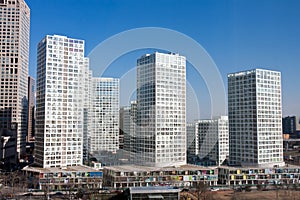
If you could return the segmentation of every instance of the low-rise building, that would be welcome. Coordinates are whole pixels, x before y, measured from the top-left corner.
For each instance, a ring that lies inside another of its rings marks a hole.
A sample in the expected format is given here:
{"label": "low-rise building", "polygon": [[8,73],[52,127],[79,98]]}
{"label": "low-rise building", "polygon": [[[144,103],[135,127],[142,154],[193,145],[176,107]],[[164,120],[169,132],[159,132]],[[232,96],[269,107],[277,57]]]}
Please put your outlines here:
{"label": "low-rise building", "polygon": [[128,193],[129,199],[134,200],[157,199],[155,200],[162,199],[171,199],[173,200],[180,199],[180,189],[178,189],[171,187],[131,187],[128,189]]}
{"label": "low-rise building", "polygon": [[217,183],[224,185],[228,185],[232,186],[237,185],[243,185],[278,184],[291,184],[300,183],[300,166],[288,165],[283,167],[264,168],[242,167],[233,167],[223,166],[219,167],[218,176],[219,182]]}
{"label": "low-rise building", "polygon": [[204,167],[192,165],[173,166],[160,168],[156,167],[152,167],[132,165],[124,165],[122,166],[116,166],[104,167],[103,172],[103,186],[107,187],[120,188],[136,187],[153,186],[164,186],[168,185],[177,186],[196,186],[200,182],[204,182],[210,185],[216,185],[218,180],[218,171],[216,167]]}
{"label": "low-rise building", "polygon": [[80,188],[82,189],[86,188],[91,189],[97,189],[102,188],[102,184],[103,172],[99,170],[86,166],[80,165],[78,166],[72,166],[60,168],[48,168],[32,167],[28,166],[23,169],[29,182],[32,188],[50,191],[48,192],[59,190],[61,191],[66,190],[76,190]]}

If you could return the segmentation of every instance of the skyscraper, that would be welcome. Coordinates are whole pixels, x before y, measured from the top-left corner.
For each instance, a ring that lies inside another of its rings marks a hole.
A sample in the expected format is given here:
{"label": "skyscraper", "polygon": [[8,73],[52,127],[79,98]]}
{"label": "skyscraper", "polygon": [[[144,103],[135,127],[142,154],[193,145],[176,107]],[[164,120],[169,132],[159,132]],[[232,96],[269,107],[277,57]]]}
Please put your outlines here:
{"label": "skyscraper", "polygon": [[136,107],[137,105],[136,101],[131,101],[130,104],[130,106],[128,106],[121,108],[120,117],[120,123],[121,121],[120,127],[122,130],[124,134],[124,150],[128,152],[130,155],[130,160],[133,164],[134,162],[136,149],[135,148],[136,143],[135,142],[135,138],[136,130],[135,132],[136,122],[136,116],[137,112]]}
{"label": "skyscraper", "polygon": [[90,91],[92,75],[92,72],[89,67],[89,58],[85,58],[84,60],[84,64],[82,72],[80,78],[81,78],[80,82],[83,88],[83,94],[82,92],[83,98],[83,104],[82,102],[83,108],[83,160],[84,162],[88,160],[88,153],[89,149],[88,142],[88,133],[89,119],[88,114],[89,116],[90,97],[91,97]]}
{"label": "skyscraper", "polygon": [[202,120],[196,121],[197,127],[197,131],[199,138],[199,158],[208,161],[214,165],[220,166],[225,160],[229,155],[229,139],[228,116],[221,116],[219,117],[215,117],[212,119]]}
{"label": "skyscraper", "polygon": [[89,144],[89,154],[93,154],[99,151],[103,151],[116,152],[119,148],[119,79],[113,78],[97,78],[93,77],[92,79],[90,91],[91,99],[88,118],[89,118],[88,138]]}
{"label": "skyscraper", "polygon": [[28,79],[28,127],[27,132],[28,130],[27,138],[27,142],[35,140],[34,139],[35,121],[35,82],[34,78],[29,76]]}
{"label": "skyscraper", "polygon": [[36,131],[35,160],[36,164],[43,167],[61,167],[78,165],[82,164],[83,150],[83,111],[84,85],[82,76],[85,65],[84,50],[84,41],[76,39],[69,38],[65,36],[54,35],[52,36],[48,35],[38,43],[37,74],[36,116]]}
{"label": "skyscraper", "polygon": [[159,167],[163,166],[178,165],[186,164],[186,58],[177,54],[166,54],[156,52],[152,54],[146,54],[137,60],[137,116],[135,145],[136,149],[136,158],[140,164]]}
{"label": "skyscraper", "polygon": [[[25,151],[27,128],[27,93],[28,71],[29,44],[30,26],[30,10],[24,0],[0,0],[0,39],[1,41],[0,46],[1,50],[0,55],[1,70],[0,74],[1,78],[0,86],[0,106],[1,112],[4,111],[0,120],[1,120],[4,126],[12,123],[17,125],[17,151],[19,155],[22,155]],[[5,112],[9,110],[12,112]],[[6,116],[3,114],[7,113]]]}
{"label": "skyscraper", "polygon": [[282,123],[283,130],[283,134],[293,134],[291,135],[296,136],[298,130],[300,130],[300,122],[298,117],[294,116],[287,116],[289,117],[284,117]]}
{"label": "skyscraper", "polygon": [[129,106],[125,106],[120,108],[119,117],[119,145],[120,149],[125,149],[123,150],[129,151],[130,143],[130,108]]}
{"label": "skyscraper", "polygon": [[199,140],[198,127],[198,123],[187,123],[186,128],[186,138],[187,152],[187,156],[188,162],[192,163],[193,160],[198,156],[199,150]]}
{"label": "skyscraper", "polygon": [[228,75],[228,105],[229,119],[230,163],[232,165],[252,166],[263,167],[272,167],[275,165],[283,165],[283,150],[282,127],[281,81],[281,72],[259,69],[252,70],[234,73]]}

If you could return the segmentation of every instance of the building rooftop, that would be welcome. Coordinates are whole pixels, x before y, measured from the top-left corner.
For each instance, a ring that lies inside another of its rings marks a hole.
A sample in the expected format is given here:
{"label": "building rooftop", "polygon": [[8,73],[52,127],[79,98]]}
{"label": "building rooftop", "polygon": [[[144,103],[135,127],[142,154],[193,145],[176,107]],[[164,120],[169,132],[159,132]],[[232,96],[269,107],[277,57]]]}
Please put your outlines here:
{"label": "building rooftop", "polygon": [[250,166],[249,167],[229,166],[221,166],[218,168],[229,169],[233,169],[231,170],[240,169],[247,169],[245,170],[250,169],[271,169],[269,168],[277,169],[275,168],[282,169],[293,169],[297,168],[300,169],[300,166],[288,164],[284,165],[286,166],[271,167],[265,166],[267,167],[258,167],[252,166],[254,167]]}
{"label": "building rooftop", "polygon": [[100,171],[91,167],[82,165],[78,165],[78,166],[59,167],[51,168],[47,168],[37,167],[27,166],[22,169],[25,171],[37,172],[42,173],[50,173],[67,172],[96,172]]}
{"label": "building rooftop", "polygon": [[175,189],[177,188],[167,186],[165,187],[159,186],[161,187],[130,187],[129,189],[131,194],[142,193],[165,193],[176,192],[180,192],[180,189]]}
{"label": "building rooftop", "polygon": [[135,171],[135,172],[154,171],[162,171],[181,170],[202,170],[215,169],[218,167],[205,167],[201,166],[191,165],[187,164],[189,165],[174,166],[164,167],[151,167],[147,166],[131,165],[110,166],[103,167],[105,168],[105,169],[122,172],[130,172]]}

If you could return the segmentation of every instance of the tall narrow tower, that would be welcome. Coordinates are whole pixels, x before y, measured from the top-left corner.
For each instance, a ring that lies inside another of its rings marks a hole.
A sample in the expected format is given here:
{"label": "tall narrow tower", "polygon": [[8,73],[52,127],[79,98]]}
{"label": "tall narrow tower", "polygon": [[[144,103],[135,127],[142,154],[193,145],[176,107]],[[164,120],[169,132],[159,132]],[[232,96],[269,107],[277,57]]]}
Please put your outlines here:
{"label": "tall narrow tower", "polygon": [[36,114],[36,137],[35,160],[36,164],[45,167],[58,167],[73,166],[82,164],[83,156],[83,142],[84,108],[85,85],[83,77],[87,61],[84,57],[84,41],[82,40],[69,38],[65,36],[53,35],[54,36],[47,35],[38,45],[37,76]]}
{"label": "tall narrow tower", "polygon": [[[0,54],[0,64],[1,62],[0,73],[1,79],[0,86],[0,107],[2,115],[1,116],[1,126],[6,126],[12,123],[17,125],[17,150],[19,157],[25,152],[27,128],[27,94],[28,72],[29,43],[30,27],[30,10],[24,0],[0,0],[0,46],[1,51]],[[9,110],[11,112],[5,112]]]}
{"label": "tall narrow tower", "polygon": [[179,165],[186,164],[186,58],[177,54],[167,54],[155,52],[154,54],[146,54],[137,60],[137,120],[136,129],[137,131],[135,140],[136,144],[136,157],[139,164],[162,167],[161,166]]}
{"label": "tall narrow tower", "polygon": [[89,121],[88,136],[89,154],[93,155],[98,152],[104,151],[115,152],[119,149],[119,79],[115,78],[100,78],[92,77],[90,92],[90,99],[89,116],[88,114]]}
{"label": "tall narrow tower", "polygon": [[28,127],[27,142],[34,141],[34,137],[35,123],[35,79],[29,76],[28,79]]}
{"label": "tall narrow tower", "polygon": [[228,75],[228,101],[229,123],[229,139],[230,143],[229,148],[229,157],[231,165],[253,166],[260,167],[272,167],[275,165],[284,165],[283,158],[282,120],[281,89],[281,72],[259,69],[252,70],[234,73]]}

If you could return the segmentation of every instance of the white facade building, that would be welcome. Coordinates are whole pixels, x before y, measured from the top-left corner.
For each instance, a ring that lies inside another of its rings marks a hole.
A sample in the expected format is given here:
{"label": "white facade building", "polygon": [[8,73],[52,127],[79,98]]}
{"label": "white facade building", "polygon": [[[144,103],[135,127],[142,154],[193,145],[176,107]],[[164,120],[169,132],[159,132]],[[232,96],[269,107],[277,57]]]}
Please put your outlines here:
{"label": "white facade building", "polygon": [[228,116],[219,116],[221,117],[216,117],[212,119],[204,120],[200,120],[196,122],[197,133],[199,138],[199,153],[198,155],[200,159],[206,159],[209,161],[215,162],[216,165],[220,166],[225,160],[229,155],[229,135]]}
{"label": "white facade building", "polygon": [[130,104],[130,106],[128,106],[121,108],[120,116],[120,120],[122,117],[122,127],[121,125],[119,126],[123,129],[124,135],[124,150],[127,151],[130,155],[130,161],[134,163],[135,158],[135,154],[136,150],[135,145],[136,129],[135,131],[136,125],[137,103],[135,102],[137,101],[131,101]]}
{"label": "white facade building", "polygon": [[198,128],[198,124],[196,123],[188,123],[186,127],[186,131],[187,135],[186,140],[187,152],[188,156],[197,156],[199,152],[199,139]]}
{"label": "white facade building", "polygon": [[156,52],[152,54],[146,54],[137,60],[137,116],[135,145],[136,151],[136,157],[139,164],[154,166],[166,166],[186,164],[186,58],[177,54],[166,54]]}
{"label": "white facade building", "polygon": [[0,97],[1,127],[11,129],[11,124],[17,124],[17,151],[20,156],[25,153],[26,147],[27,121],[27,105],[28,71],[29,49],[30,25],[30,10],[25,1],[23,0],[2,0],[0,3],[0,49],[0,74],[1,78],[0,85]]}
{"label": "white facade building", "polygon": [[89,154],[93,155],[94,154],[99,151],[103,151],[116,152],[119,148],[119,79],[113,78],[97,78],[93,77],[91,83],[92,85],[90,89],[90,99],[89,116],[88,138]]}
{"label": "white facade building", "polygon": [[88,148],[89,150],[88,141],[88,126],[89,120],[88,115],[90,103],[90,98],[91,96],[90,91],[92,75],[92,71],[89,68],[89,59],[87,58],[84,59],[84,64],[80,78],[81,78],[80,83],[83,88],[83,94],[82,92],[83,97],[82,101],[83,107],[83,160],[84,162],[88,160]]}
{"label": "white facade building", "polygon": [[82,164],[83,150],[83,111],[84,85],[82,77],[85,65],[84,50],[84,41],[82,40],[67,38],[66,36],[52,35],[54,36],[47,35],[38,45],[37,74],[36,118],[36,135],[35,158],[36,164],[45,168],[50,167],[58,167],[73,166]]}
{"label": "white facade building", "polygon": [[252,70],[234,73],[228,75],[228,107],[229,117],[230,149],[230,164],[233,165],[251,166],[264,167],[272,167],[275,165],[284,165],[283,158],[282,118],[281,89],[281,72],[259,69]]}

